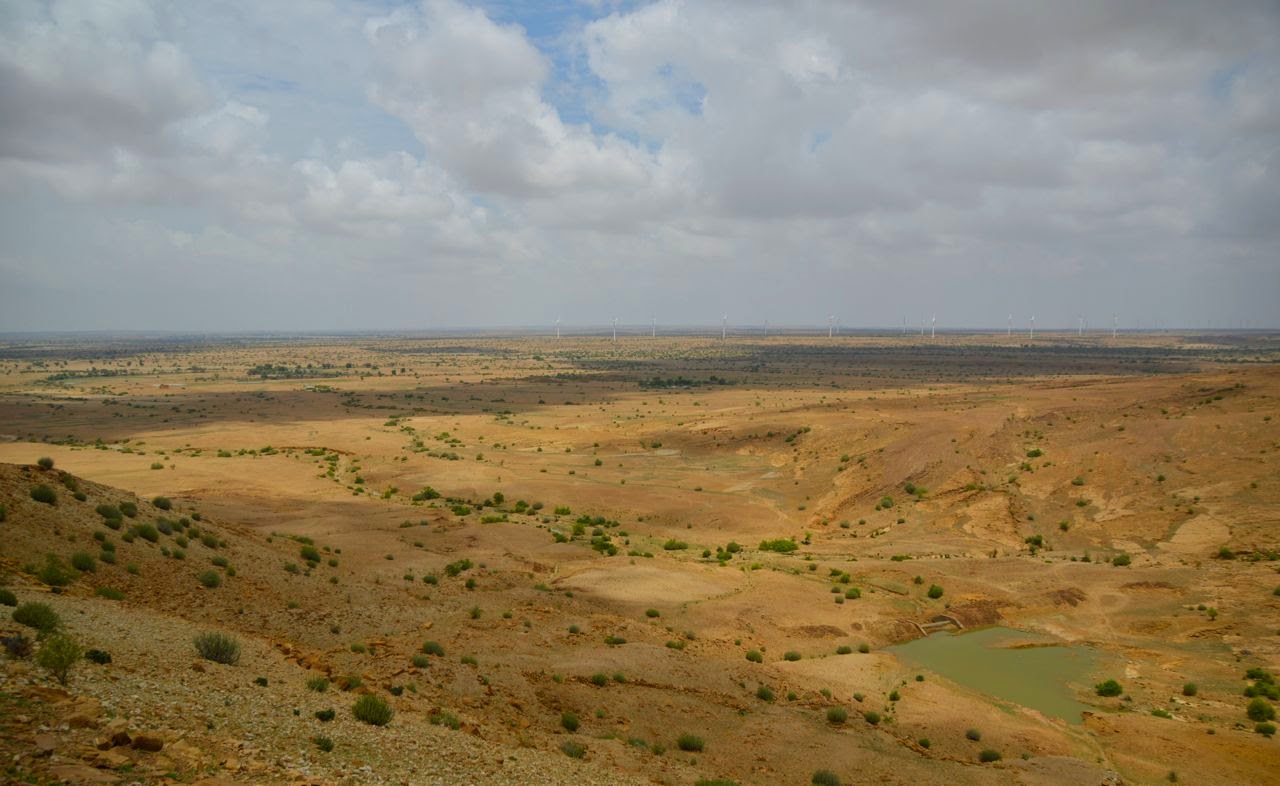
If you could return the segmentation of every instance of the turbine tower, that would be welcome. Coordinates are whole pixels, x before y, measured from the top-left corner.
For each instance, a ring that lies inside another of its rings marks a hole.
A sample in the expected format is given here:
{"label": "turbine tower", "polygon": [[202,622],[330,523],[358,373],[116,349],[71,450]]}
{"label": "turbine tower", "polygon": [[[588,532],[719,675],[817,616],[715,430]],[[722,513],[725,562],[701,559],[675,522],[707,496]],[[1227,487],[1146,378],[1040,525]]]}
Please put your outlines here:
{"label": "turbine tower", "polygon": [[612,321],[612,339],[616,344],[617,338],[617,327],[618,319],[616,316]]}
{"label": "turbine tower", "polygon": [[722,340],[725,340],[727,336],[727,313],[722,316]]}
{"label": "turbine tower", "polygon": [[1030,339],[1034,340],[1034,335],[1035,317],[1033,314],[1030,318]]}
{"label": "turbine tower", "polygon": [[828,323],[828,338],[833,338],[833,333],[834,322],[835,318],[834,315],[829,315],[827,319]]}
{"label": "turbine tower", "polygon": [[1113,342],[1116,338],[1118,323],[1118,315],[1113,314],[1113,332],[1112,334]]}
{"label": "turbine tower", "polygon": [[936,338],[936,314],[931,316],[931,331],[930,338],[932,339]]}
{"label": "turbine tower", "polygon": [[556,333],[556,340],[560,339],[561,335],[560,324],[561,326],[561,320],[559,316],[555,321]]}
{"label": "turbine tower", "polygon": [[1009,314],[1007,324],[1007,337],[1011,337],[1012,329],[1012,314]]}
{"label": "turbine tower", "polygon": [[652,317],[651,328],[651,337],[656,339],[656,315]]}
{"label": "turbine tower", "polygon": [[1084,323],[1083,316],[1079,314],[1078,319],[1078,336],[1081,337],[1083,336],[1083,327]]}

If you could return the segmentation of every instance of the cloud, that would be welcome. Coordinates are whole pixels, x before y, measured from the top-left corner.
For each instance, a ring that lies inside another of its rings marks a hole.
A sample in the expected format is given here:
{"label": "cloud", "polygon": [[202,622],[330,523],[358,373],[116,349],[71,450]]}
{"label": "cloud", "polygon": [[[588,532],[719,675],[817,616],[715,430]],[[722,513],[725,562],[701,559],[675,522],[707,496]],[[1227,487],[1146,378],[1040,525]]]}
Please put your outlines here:
{"label": "cloud", "polygon": [[[349,319],[406,323],[423,313],[409,298],[395,309],[363,295],[352,276],[397,276],[490,293],[493,310],[440,307],[431,319],[469,323],[546,321],[554,311],[603,320],[631,307],[672,320],[704,319],[707,308],[780,321],[845,309],[848,324],[897,323],[906,309],[936,311],[951,324],[980,324],[1018,302],[1073,321],[1080,308],[1277,317],[1264,292],[1280,288],[1277,169],[1280,151],[1280,14],[1268,0],[1214,6],[1191,2],[1057,3],[816,2],[793,6],[720,0],[558,4],[530,11],[521,4],[432,0],[388,10],[382,3],[292,2],[171,5],[136,0],[20,3],[0,18],[0,260],[17,284],[0,296],[0,327],[53,327],[95,288],[127,269],[142,289],[180,267],[183,281],[211,292],[209,326],[221,326],[236,288],[224,286],[226,275],[261,276],[261,286],[286,291],[303,277],[314,300],[356,298]],[[10,308],[55,281],[68,309],[42,317]],[[310,311],[289,305],[272,316],[284,328]]]}

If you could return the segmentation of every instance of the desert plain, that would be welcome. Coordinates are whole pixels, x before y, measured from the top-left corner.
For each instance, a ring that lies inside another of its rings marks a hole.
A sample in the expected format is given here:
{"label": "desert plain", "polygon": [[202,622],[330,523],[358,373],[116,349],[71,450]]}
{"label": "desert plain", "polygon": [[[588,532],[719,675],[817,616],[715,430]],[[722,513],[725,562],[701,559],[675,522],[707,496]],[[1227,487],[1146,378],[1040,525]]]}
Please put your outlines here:
{"label": "desert plain", "polygon": [[[9,338],[0,349],[0,584],[17,606],[0,615],[0,634],[17,643],[0,662],[0,753],[13,783],[268,783],[1029,784],[1280,783],[1280,744],[1253,699],[1273,706],[1280,638],[1280,336],[1268,333],[940,334],[787,335],[760,331],[733,335],[412,335]],[[991,630],[1009,671],[979,678],[910,656],[912,642],[959,642]],[[39,650],[59,634],[97,655],[56,674],[39,661]],[[193,641],[213,632],[240,645],[230,664],[202,657]],[[1029,687],[1015,651],[1063,653],[1070,671],[1040,664]],[[48,605],[58,622],[41,631],[10,616],[27,603]],[[1033,688],[1053,695],[1050,705],[1019,697]],[[357,718],[357,701],[390,710]]]}

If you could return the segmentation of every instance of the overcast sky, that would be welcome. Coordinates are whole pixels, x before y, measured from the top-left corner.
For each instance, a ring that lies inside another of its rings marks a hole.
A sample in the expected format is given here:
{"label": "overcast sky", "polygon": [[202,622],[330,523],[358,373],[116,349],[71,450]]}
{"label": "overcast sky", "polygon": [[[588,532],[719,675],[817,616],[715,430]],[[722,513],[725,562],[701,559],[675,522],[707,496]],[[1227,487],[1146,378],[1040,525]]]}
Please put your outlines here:
{"label": "overcast sky", "polygon": [[1209,324],[1280,327],[1280,4],[1277,0],[968,2],[620,2],[597,1],[368,3],[289,0],[171,3],[142,0],[9,1],[0,5],[0,330],[162,329],[183,330],[340,329],[605,323],[664,323],[815,324],[834,314],[848,326],[895,326],[936,314],[939,327],[1025,325],[1074,327],[1080,314],[1094,327]]}

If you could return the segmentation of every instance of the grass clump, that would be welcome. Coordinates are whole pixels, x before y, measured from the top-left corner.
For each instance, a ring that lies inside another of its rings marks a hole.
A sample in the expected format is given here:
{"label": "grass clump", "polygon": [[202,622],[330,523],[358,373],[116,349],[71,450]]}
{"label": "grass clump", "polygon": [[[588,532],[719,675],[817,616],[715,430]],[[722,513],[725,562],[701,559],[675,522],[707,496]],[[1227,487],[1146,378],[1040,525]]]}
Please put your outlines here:
{"label": "grass clump", "polygon": [[427,655],[431,655],[439,657],[444,657],[445,651],[443,647],[439,642],[433,641],[426,641],[422,646],[422,652]]}
{"label": "grass clump", "polygon": [[199,574],[198,579],[201,584],[207,588],[216,588],[220,586],[222,580],[220,575],[216,571],[208,570]]}
{"label": "grass clump", "polygon": [[979,754],[979,761],[985,763],[995,762],[1001,760],[1002,756],[999,752],[992,749],[984,749]]}
{"label": "grass clump", "polygon": [[57,495],[51,487],[45,484],[38,484],[30,490],[30,497],[34,500],[41,503],[53,506],[57,504]]}
{"label": "grass clump", "polygon": [[329,688],[331,683],[328,678],[318,676],[307,679],[305,683],[305,687],[313,692],[322,693],[326,692]]}
{"label": "grass clump", "polygon": [[0,605],[15,607],[17,604],[17,597],[12,591],[6,588],[0,587]]}
{"label": "grass clump", "polygon": [[839,725],[845,723],[848,718],[848,711],[842,707],[830,707],[825,714],[828,722],[835,725]]}
{"label": "grass clump", "polygon": [[690,733],[680,734],[676,741],[677,746],[681,751],[690,752],[703,752],[705,745],[704,740],[698,736]]}
{"label": "grass clump", "polygon": [[358,699],[353,707],[352,711],[355,718],[365,723],[376,726],[383,726],[390,722],[393,715],[393,711],[386,701],[379,697],[372,694],[365,694]]}
{"label": "grass clump", "polygon": [[12,614],[12,619],[16,622],[36,630],[41,634],[53,633],[61,624],[61,619],[49,604],[31,601],[19,605]]}
{"label": "grass clump", "polygon": [[234,665],[238,663],[241,655],[241,646],[237,639],[227,634],[218,632],[209,632],[198,635],[194,640],[195,649],[202,658],[225,665]]}
{"label": "grass clump", "polygon": [[828,770],[816,770],[811,777],[811,786],[841,786],[841,781],[835,772]]}
{"label": "grass clump", "polygon": [[567,740],[559,746],[561,751],[570,758],[581,759],[585,756],[587,750],[585,746],[572,740]]}
{"label": "grass clump", "polygon": [[573,712],[563,712],[561,718],[561,724],[564,729],[572,733],[577,731],[580,726],[579,718]]}

